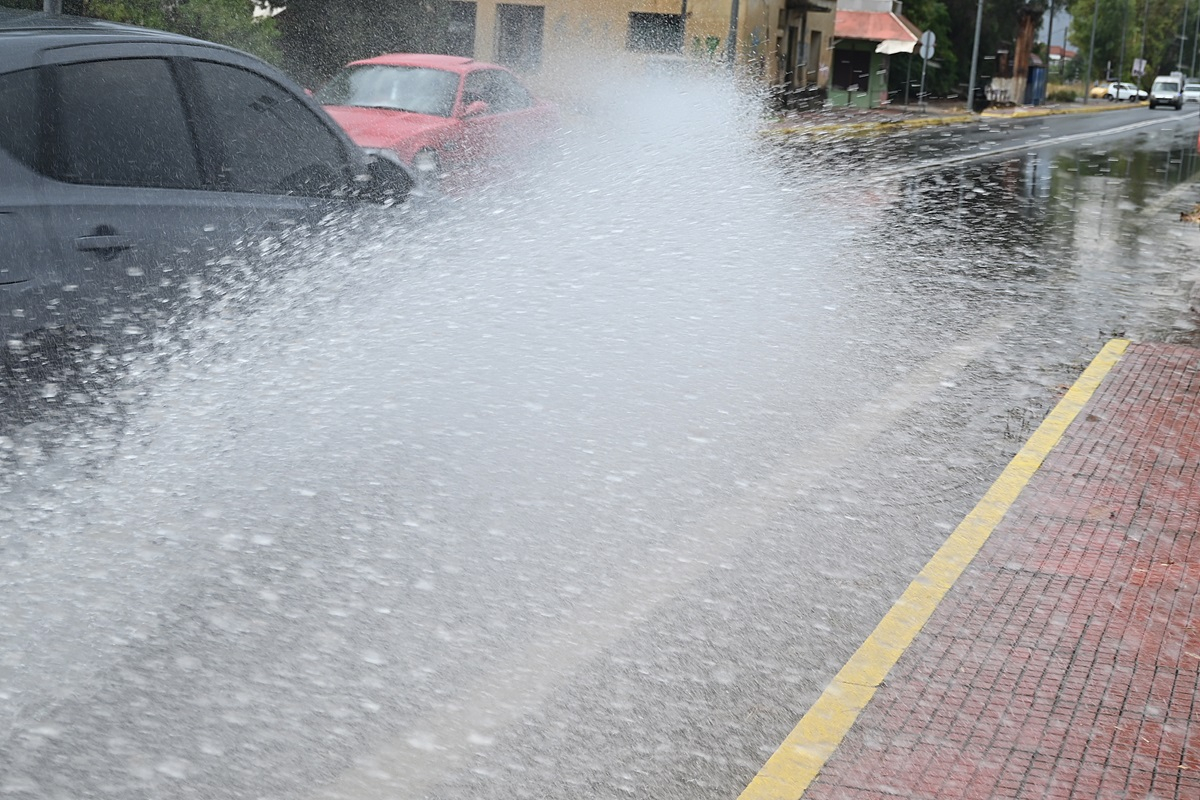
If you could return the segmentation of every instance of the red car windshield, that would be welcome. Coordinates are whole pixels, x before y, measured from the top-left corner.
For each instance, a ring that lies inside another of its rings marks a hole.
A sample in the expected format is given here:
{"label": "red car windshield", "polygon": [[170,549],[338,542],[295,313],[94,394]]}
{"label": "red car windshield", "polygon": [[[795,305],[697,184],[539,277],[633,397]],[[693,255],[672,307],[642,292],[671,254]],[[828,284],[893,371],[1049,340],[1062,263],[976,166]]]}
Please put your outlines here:
{"label": "red car windshield", "polygon": [[317,92],[316,98],[322,105],[349,106],[389,109],[445,117],[452,115],[459,79],[457,74],[436,69],[371,64],[348,67],[339,73]]}

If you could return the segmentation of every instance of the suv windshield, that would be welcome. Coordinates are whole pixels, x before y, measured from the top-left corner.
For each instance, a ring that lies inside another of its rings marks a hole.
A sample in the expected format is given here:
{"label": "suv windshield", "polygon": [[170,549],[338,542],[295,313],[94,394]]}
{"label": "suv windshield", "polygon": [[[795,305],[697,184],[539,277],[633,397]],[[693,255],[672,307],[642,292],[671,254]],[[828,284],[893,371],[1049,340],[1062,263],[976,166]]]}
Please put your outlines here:
{"label": "suv windshield", "polygon": [[382,65],[362,65],[348,68],[335,75],[315,96],[322,105],[349,106],[390,109],[446,117],[452,115],[458,84],[458,74],[435,69]]}

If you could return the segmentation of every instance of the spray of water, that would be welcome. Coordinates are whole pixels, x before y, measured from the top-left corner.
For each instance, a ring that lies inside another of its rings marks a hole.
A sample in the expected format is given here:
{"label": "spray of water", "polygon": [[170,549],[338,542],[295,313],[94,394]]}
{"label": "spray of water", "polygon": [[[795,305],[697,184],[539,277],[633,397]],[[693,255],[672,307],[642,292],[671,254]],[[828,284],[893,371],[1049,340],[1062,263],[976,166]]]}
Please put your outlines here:
{"label": "spray of water", "polygon": [[[216,299],[203,316],[160,335],[156,355],[133,357],[100,405],[116,412],[58,420],[51,445],[36,424],[9,434],[0,507],[0,541],[5,567],[0,603],[0,694],[6,709],[0,751],[11,791],[40,797],[51,788],[96,796],[161,797],[180,789],[231,796],[299,793],[299,787],[331,781],[374,741],[411,740],[415,753],[451,746],[433,725],[455,687],[581,608],[601,605],[631,574],[670,577],[676,561],[705,550],[705,532],[688,527],[768,472],[775,447],[760,421],[785,416],[798,439],[827,422],[796,413],[798,400],[832,365],[796,372],[806,347],[832,351],[837,238],[806,200],[804,173],[783,170],[759,135],[759,100],[709,76],[594,87],[582,111],[566,108],[554,153],[456,195],[362,214],[307,239],[303,249],[264,246],[270,280],[197,287]],[[622,607],[602,624],[618,632],[651,610]],[[480,719],[504,720],[498,708],[479,708]]]}

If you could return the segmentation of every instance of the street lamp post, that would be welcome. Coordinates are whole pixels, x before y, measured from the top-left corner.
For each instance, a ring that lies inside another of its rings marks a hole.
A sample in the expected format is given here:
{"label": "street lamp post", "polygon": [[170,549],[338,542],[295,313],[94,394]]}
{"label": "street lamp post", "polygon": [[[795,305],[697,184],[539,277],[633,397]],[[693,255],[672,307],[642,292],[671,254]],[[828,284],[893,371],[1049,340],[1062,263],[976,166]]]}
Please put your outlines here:
{"label": "street lamp post", "polygon": [[1195,32],[1193,38],[1193,50],[1190,65],[1189,75],[1194,76],[1196,72],[1197,50],[1197,44],[1200,44],[1200,13],[1196,13],[1196,17]]}
{"label": "street lamp post", "polygon": [[728,67],[731,72],[735,70],[735,64],[737,53],[737,44],[739,17],[739,0],[732,0],[731,5],[731,11],[726,52]]}
{"label": "street lamp post", "polygon": [[1092,23],[1087,71],[1083,97],[1084,104],[1088,103],[1091,88],[1095,41],[1098,16],[1099,0],[1094,0],[1094,10]]}
{"label": "street lamp post", "polygon": [[[1055,11],[1054,0],[1050,0],[1049,9],[1049,17],[1047,36],[1046,65],[1047,76],[1050,76],[1050,68],[1052,64],[1052,49],[1054,21]],[[1062,55],[1060,52],[1060,62],[1062,59]]]}
{"label": "street lamp post", "polygon": [[[1124,60],[1127,34],[1129,10],[1129,2],[1126,0],[1124,7],[1124,11],[1122,27],[1122,34],[1118,64],[1117,81],[1119,82],[1123,81]],[[1118,100],[1119,98],[1119,89],[1118,91]]]}
{"label": "street lamp post", "polygon": [[1149,0],[1144,0],[1143,16],[1141,34],[1141,39],[1139,59],[1143,71],[1143,75],[1139,75],[1138,83],[1139,87],[1143,85],[1143,81],[1145,65],[1146,42],[1148,26],[1148,18]]}
{"label": "street lamp post", "polygon": [[974,95],[976,84],[976,74],[978,66],[979,51],[980,47],[981,26],[983,7],[983,0],[978,0],[977,14],[974,35],[974,40],[968,90],[967,106],[968,110],[974,110]]}
{"label": "street lamp post", "polygon": [[1180,43],[1176,69],[1182,71],[1185,50],[1187,37],[1186,34],[1189,0],[1185,0],[1183,11],[1183,19],[1181,27],[1181,31],[1179,37]]}

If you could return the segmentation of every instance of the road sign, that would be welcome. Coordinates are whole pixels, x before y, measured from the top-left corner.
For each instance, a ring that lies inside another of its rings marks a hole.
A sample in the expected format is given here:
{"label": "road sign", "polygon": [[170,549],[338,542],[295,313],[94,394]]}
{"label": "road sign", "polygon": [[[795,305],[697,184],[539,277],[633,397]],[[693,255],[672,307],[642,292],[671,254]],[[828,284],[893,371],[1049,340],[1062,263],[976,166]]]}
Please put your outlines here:
{"label": "road sign", "polygon": [[927,60],[931,58],[934,54],[936,37],[933,31],[925,31],[920,38],[920,49],[919,53],[922,59]]}
{"label": "road sign", "polygon": [[1136,58],[1133,60],[1132,75],[1139,78],[1145,74],[1146,60],[1140,58]]}
{"label": "road sign", "polygon": [[919,98],[923,112],[925,108],[925,87],[926,69],[934,53],[934,48],[936,37],[932,31],[925,31],[920,37],[920,55],[923,60]]}

